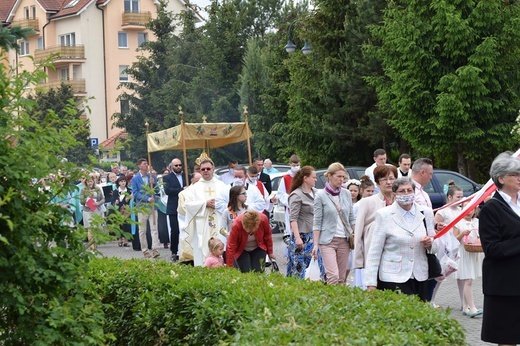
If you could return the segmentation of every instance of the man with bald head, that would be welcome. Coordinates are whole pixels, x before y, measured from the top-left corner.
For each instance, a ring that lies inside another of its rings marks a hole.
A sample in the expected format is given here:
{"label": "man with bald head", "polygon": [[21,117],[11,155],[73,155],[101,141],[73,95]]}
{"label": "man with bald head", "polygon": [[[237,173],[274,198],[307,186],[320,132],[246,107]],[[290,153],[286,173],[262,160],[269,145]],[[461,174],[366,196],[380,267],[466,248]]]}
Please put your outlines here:
{"label": "man with bald head", "polygon": [[164,190],[168,198],[166,209],[166,213],[169,217],[170,229],[170,239],[171,261],[176,262],[178,261],[179,231],[179,226],[177,212],[179,193],[185,188],[186,184],[183,174],[183,167],[180,159],[174,158],[169,166],[170,172],[169,174],[163,177],[164,186]]}

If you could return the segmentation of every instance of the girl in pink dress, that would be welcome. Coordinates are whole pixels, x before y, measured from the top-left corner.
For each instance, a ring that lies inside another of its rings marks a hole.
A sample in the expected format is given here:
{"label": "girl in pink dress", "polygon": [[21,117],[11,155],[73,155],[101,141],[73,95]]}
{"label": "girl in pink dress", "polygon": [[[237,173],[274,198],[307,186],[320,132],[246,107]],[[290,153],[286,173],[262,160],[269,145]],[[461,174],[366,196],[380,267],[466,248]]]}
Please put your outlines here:
{"label": "girl in pink dress", "polygon": [[220,267],[224,266],[224,260],[222,256],[224,249],[224,244],[220,239],[211,237],[208,242],[208,246],[211,254],[207,256],[205,262],[204,266],[208,268],[213,268]]}

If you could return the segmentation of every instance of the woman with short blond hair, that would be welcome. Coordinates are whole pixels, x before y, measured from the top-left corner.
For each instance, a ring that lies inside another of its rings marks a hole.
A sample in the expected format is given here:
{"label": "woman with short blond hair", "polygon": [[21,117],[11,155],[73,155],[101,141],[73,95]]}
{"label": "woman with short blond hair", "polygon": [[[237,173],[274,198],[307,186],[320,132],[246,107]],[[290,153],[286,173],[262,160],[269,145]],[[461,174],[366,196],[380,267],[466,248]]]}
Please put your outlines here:
{"label": "woman with short blond hair", "polygon": [[323,259],[323,263],[326,273],[326,279],[328,284],[345,284],[349,265],[349,256],[350,252],[349,239],[352,235],[352,231],[354,228],[355,220],[351,195],[349,191],[341,187],[347,175],[345,168],[341,163],[335,162],[330,165],[325,175],[328,180],[324,189],[317,192],[314,201],[314,215],[313,222],[314,244],[312,252],[313,256],[317,258],[318,246]]}

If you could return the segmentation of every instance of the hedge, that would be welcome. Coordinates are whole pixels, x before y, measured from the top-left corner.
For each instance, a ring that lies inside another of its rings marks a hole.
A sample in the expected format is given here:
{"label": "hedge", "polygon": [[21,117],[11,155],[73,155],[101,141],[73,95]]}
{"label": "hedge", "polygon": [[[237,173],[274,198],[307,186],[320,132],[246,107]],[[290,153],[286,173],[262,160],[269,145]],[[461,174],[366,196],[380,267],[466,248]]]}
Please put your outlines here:
{"label": "hedge", "polygon": [[105,333],[113,333],[114,339],[110,345],[286,345],[295,344],[318,345],[466,345],[463,329],[457,321],[449,318],[449,311],[436,310],[416,298],[387,291],[368,292],[347,287],[331,286],[285,277],[278,274],[243,274],[231,268],[210,269],[176,265],[163,261],[128,260],[124,261],[116,258],[92,260],[88,274],[92,283],[90,295],[104,304],[105,314]]}

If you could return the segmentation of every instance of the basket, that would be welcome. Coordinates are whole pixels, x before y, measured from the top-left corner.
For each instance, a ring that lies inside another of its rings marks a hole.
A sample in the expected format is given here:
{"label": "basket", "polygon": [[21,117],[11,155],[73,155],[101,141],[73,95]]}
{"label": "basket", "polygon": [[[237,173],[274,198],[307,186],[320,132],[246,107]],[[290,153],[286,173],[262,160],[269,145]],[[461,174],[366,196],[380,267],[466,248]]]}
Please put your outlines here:
{"label": "basket", "polygon": [[481,244],[472,244],[464,243],[464,247],[467,252],[472,252],[474,253],[483,252],[483,249]]}

